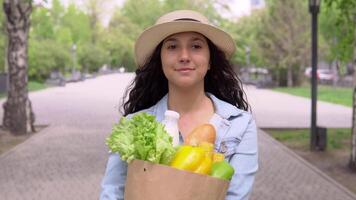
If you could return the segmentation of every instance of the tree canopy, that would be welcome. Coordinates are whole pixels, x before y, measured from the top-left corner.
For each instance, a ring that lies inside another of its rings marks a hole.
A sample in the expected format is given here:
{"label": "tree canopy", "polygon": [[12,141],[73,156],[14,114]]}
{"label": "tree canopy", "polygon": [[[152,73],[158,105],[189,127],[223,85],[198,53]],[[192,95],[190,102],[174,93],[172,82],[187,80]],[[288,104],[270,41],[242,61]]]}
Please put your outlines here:
{"label": "tree canopy", "polygon": [[[136,69],[133,52],[133,46],[138,35],[145,29],[152,25],[158,17],[164,13],[178,9],[189,9],[196,10],[204,14],[214,23],[230,33],[236,42],[237,50],[232,59],[233,64],[238,67],[262,67],[270,69],[279,85],[287,85],[289,79],[289,84],[297,85],[302,82],[302,72],[310,63],[310,16],[308,12],[307,1],[266,0],[266,8],[253,10],[250,15],[234,19],[223,18],[216,8],[217,3],[224,8],[226,1],[212,0],[126,0],[122,6],[115,8],[108,24],[104,25],[100,19],[106,11],[102,4],[97,0],[86,0],[81,8],[72,3],[67,6],[62,5],[60,0],[52,0],[51,7],[37,6],[33,9],[29,43],[29,79],[43,80],[48,77],[51,71],[58,70],[67,73],[74,67],[78,70],[92,72],[96,71],[105,64],[113,68],[124,66],[127,70],[132,71]],[[355,4],[353,0],[325,0],[322,4],[320,16],[320,32],[319,36],[320,52],[320,60],[324,60],[330,63],[336,60],[346,64],[352,60],[353,52],[354,30],[352,20],[352,8]],[[0,13],[0,48],[0,55],[5,55],[6,33],[4,29],[4,20],[3,13]],[[0,70],[5,71],[4,56],[0,56]],[[105,0],[106,4],[112,0]],[[73,46],[77,47],[73,53]]]}

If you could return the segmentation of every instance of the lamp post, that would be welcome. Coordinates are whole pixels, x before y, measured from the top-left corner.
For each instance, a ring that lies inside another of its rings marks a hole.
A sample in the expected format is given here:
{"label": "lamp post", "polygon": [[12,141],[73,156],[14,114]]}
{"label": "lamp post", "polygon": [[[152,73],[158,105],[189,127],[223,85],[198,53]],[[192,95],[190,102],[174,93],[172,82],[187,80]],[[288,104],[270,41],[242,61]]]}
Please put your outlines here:
{"label": "lamp post", "polygon": [[77,47],[76,44],[73,44],[71,49],[72,51],[72,76],[74,74],[75,70],[76,56],[76,51]]}
{"label": "lamp post", "polygon": [[245,47],[246,57],[246,64],[248,68],[250,64],[250,47],[248,46]]}
{"label": "lamp post", "polygon": [[312,39],[311,43],[312,49],[312,56],[311,61],[312,67],[311,88],[311,131],[310,146],[311,150],[318,150],[318,138],[317,117],[317,61],[318,61],[317,57],[318,37],[317,39],[318,25],[318,20],[317,22],[320,5],[320,0],[309,0],[309,12],[311,13],[312,19],[311,17]]}

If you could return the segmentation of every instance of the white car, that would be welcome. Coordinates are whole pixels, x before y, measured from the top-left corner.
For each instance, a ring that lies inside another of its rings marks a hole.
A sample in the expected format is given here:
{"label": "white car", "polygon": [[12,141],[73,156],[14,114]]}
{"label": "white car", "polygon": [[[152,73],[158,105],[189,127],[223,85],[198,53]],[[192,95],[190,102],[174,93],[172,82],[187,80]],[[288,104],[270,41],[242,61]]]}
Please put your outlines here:
{"label": "white car", "polygon": [[[331,71],[333,70],[325,69],[317,69],[317,77],[318,81],[325,82],[330,82],[334,80],[335,76],[333,72]],[[311,74],[312,70],[311,67],[307,67],[305,71],[305,75],[309,78],[311,78]]]}

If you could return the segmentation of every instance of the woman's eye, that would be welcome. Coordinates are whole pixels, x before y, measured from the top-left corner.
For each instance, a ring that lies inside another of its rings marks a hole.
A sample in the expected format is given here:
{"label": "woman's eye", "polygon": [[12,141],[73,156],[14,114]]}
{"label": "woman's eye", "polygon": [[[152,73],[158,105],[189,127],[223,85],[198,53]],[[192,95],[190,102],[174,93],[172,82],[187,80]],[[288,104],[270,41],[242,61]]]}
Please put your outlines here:
{"label": "woman's eye", "polygon": [[168,45],[167,44],[167,49],[175,49],[176,47],[176,45],[172,44]]}
{"label": "woman's eye", "polygon": [[193,49],[198,49],[202,48],[202,46],[197,44],[193,45],[192,46]]}

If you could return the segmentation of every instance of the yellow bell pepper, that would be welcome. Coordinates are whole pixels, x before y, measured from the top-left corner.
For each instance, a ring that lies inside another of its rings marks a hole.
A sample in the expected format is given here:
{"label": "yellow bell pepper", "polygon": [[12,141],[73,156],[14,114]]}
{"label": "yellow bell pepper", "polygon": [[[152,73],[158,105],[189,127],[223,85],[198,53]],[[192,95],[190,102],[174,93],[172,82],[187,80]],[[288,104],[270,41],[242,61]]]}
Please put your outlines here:
{"label": "yellow bell pepper", "polygon": [[214,146],[212,143],[206,142],[201,142],[199,145],[199,147],[203,148],[206,152],[213,152]]}
{"label": "yellow bell pepper", "polygon": [[178,150],[176,154],[171,163],[171,167],[172,167],[183,170],[194,172],[201,164],[204,161],[205,157],[205,151],[204,149],[200,147],[195,147],[186,145],[182,145]]}
{"label": "yellow bell pepper", "polygon": [[202,162],[194,172],[196,173],[203,174],[209,174],[211,172],[212,162],[211,154],[209,155],[210,154],[205,154],[205,157],[203,161]]}
{"label": "yellow bell pepper", "polygon": [[199,147],[203,148],[205,151],[205,157],[204,159],[198,168],[194,171],[195,173],[204,174],[209,174],[211,170],[212,163],[212,159],[214,146],[212,143],[204,142],[203,142],[199,144]]}
{"label": "yellow bell pepper", "polygon": [[214,152],[213,155],[213,163],[223,161],[225,158],[224,154]]}

